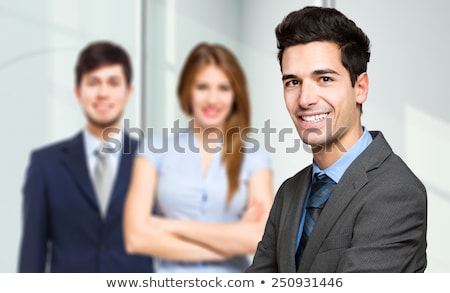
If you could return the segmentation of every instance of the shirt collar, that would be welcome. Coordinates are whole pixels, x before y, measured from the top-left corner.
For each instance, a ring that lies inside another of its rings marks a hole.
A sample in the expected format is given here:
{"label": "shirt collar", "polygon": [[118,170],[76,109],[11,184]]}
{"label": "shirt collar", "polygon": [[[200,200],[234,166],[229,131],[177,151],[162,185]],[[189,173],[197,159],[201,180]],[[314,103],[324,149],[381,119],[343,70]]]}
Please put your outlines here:
{"label": "shirt collar", "polygon": [[[86,154],[89,156],[96,156],[96,153],[102,145],[102,144],[106,147],[110,148],[114,148],[117,147],[113,142],[106,140],[108,141],[103,142],[89,131],[87,128],[84,128],[82,134],[83,132],[84,145]],[[119,129],[119,132],[116,133],[112,133],[108,134],[108,137],[115,138],[115,140],[119,140],[121,142],[121,146],[124,146],[123,145],[123,140],[122,129]],[[117,151],[112,153],[114,157],[115,156],[119,156],[122,150],[122,147]]]}

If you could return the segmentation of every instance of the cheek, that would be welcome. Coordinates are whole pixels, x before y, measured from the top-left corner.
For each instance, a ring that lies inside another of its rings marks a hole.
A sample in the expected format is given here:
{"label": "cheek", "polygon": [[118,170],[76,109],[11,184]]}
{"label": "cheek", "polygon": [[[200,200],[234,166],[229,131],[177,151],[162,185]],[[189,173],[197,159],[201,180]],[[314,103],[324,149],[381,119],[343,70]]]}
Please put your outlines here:
{"label": "cheek", "polygon": [[81,106],[85,108],[86,108],[92,103],[94,99],[92,99],[90,95],[89,95],[85,92],[84,92],[79,96],[78,97],[78,101]]}
{"label": "cheek", "polygon": [[193,90],[191,93],[190,103],[192,108],[194,109],[195,108],[201,106],[201,103],[202,105],[204,99],[203,96],[205,96],[201,94],[201,92]]}
{"label": "cheek", "polygon": [[291,111],[295,110],[296,103],[296,99],[291,95],[289,95],[285,94],[284,99],[286,107],[289,111]]}
{"label": "cheek", "polygon": [[235,100],[233,95],[231,93],[230,95],[226,97],[223,101],[224,109],[225,107],[227,115],[229,115],[232,111]]}
{"label": "cheek", "polygon": [[97,96],[96,93],[97,92],[93,89],[87,89],[83,90],[83,91],[81,96],[83,101],[84,100],[86,102],[90,102],[95,100]]}
{"label": "cheek", "polygon": [[194,95],[191,99],[190,103],[190,107],[193,112],[195,113],[200,108],[201,104],[201,103]]}
{"label": "cheek", "polygon": [[130,97],[130,95],[126,92],[120,91],[116,96],[116,100],[120,103],[125,104],[123,103],[127,103]]}
{"label": "cheek", "polygon": [[234,95],[232,94],[227,95],[224,99],[224,104],[227,106],[225,107],[231,108],[234,102]]}
{"label": "cheek", "polygon": [[293,104],[297,102],[301,95],[300,89],[297,85],[297,87],[283,87],[283,95],[286,102],[286,103]]}

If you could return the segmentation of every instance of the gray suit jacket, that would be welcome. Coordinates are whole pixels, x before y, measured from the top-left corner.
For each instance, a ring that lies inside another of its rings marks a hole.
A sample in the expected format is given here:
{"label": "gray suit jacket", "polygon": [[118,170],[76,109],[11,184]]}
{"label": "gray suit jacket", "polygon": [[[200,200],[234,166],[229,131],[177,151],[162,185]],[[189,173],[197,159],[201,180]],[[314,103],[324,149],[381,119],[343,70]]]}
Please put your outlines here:
{"label": "gray suit jacket", "polygon": [[347,272],[424,272],[427,263],[426,258],[427,200],[425,187],[400,158],[393,153],[381,132],[370,132],[374,140],[359,157],[355,159],[345,172],[323,210],[304,251],[300,265],[296,268],[295,261],[296,241],[301,213],[309,183],[311,179],[312,165],[307,167],[283,183],[278,191],[266,225],[264,236],[258,245],[252,264],[246,271],[251,273],[268,272],[291,273],[296,272],[336,273]]}

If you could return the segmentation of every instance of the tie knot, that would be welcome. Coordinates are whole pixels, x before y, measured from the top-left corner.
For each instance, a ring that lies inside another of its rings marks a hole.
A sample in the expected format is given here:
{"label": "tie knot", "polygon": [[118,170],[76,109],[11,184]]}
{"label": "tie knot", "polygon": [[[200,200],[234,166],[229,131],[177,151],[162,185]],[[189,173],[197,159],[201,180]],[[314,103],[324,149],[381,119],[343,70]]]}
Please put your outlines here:
{"label": "tie knot", "polygon": [[325,182],[323,183],[333,182],[333,183],[335,182],[324,173],[317,173],[313,176],[315,177],[315,182]]}
{"label": "tie knot", "polygon": [[105,145],[101,145],[95,152],[95,155],[101,160],[103,160],[107,158],[111,155],[110,153],[106,152],[107,149]]}
{"label": "tie knot", "polygon": [[325,174],[315,174],[315,182],[312,183],[307,208],[319,208],[323,207],[325,203],[331,195],[332,191],[336,185],[334,181]]}

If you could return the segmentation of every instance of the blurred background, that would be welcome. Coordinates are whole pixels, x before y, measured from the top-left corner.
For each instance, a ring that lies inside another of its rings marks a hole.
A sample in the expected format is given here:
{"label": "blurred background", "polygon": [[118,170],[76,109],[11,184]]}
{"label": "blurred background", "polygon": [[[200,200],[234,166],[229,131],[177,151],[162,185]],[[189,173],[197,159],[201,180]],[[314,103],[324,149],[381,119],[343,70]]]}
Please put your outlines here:
{"label": "blurred background", "polygon": [[[84,126],[84,118],[73,92],[74,80],[74,67],[78,52],[89,42],[101,39],[117,42],[130,52],[134,66],[134,94],[125,115],[132,127],[151,128],[157,133],[164,128],[172,128],[175,120],[185,121],[179,108],[175,92],[179,70],[190,49],[200,41],[222,43],[234,51],[246,72],[250,89],[252,109],[252,127],[259,130],[256,137],[270,145],[274,172],[274,191],[286,179],[311,162],[311,154],[301,147],[295,152],[289,151],[298,137],[284,105],[280,71],[278,63],[274,28],[288,13],[308,5],[329,6],[337,8],[353,20],[367,33],[372,43],[372,56],[369,64],[370,92],[364,107],[363,124],[371,130],[382,130],[395,152],[401,156],[426,186],[429,198],[428,215],[428,272],[450,272],[450,254],[446,252],[450,242],[450,188],[444,177],[450,165],[450,117],[448,113],[450,102],[447,86],[450,82],[446,72],[450,65],[450,2],[445,0],[382,0],[374,1],[362,0],[90,0],[0,0],[0,78],[1,110],[0,121],[5,133],[0,145],[0,178],[2,184],[0,214],[1,247],[0,252],[0,273],[16,272],[21,228],[22,185],[31,149],[74,135]],[[262,136],[261,129],[268,125],[276,129],[275,133]],[[278,135],[282,129],[293,130],[284,135],[284,142]]]}

